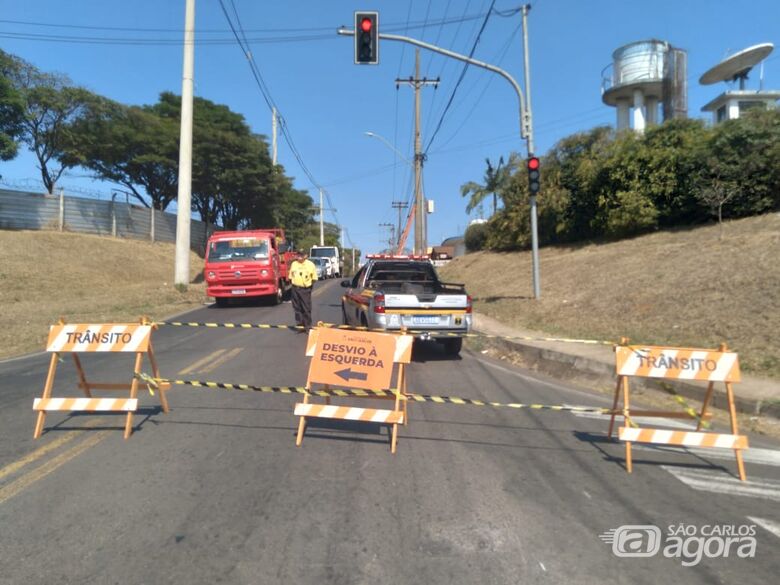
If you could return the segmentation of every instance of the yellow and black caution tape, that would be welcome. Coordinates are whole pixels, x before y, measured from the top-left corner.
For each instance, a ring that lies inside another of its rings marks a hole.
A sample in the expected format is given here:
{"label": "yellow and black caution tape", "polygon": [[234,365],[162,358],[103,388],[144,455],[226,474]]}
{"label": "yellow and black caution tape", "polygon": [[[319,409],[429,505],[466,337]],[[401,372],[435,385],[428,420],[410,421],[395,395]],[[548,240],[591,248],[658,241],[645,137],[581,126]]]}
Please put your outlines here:
{"label": "yellow and black caution tape", "polygon": [[689,403],[681,396],[668,384],[663,383],[659,386],[672,397],[684,410],[688,416],[696,420],[701,426],[701,428],[708,429],[711,427],[711,423],[707,420],[701,417],[699,412],[689,405]]}
{"label": "yellow and black caution tape", "polygon": [[[464,338],[484,338],[546,342],[559,342],[598,345],[616,345],[610,341],[583,339],[573,339],[554,337],[512,336],[506,336],[482,333],[462,333],[442,331],[434,331],[410,329],[400,330],[389,330],[381,328],[358,327],[331,323],[318,323],[322,327],[333,328],[347,330],[381,332],[395,334],[425,334],[433,338],[459,337]],[[173,321],[163,321],[154,323],[159,326],[174,326],[220,328],[243,329],[275,329],[304,330],[303,326],[246,323],[185,322]]]}
{"label": "yellow and black caution tape", "polygon": [[[339,389],[330,389],[308,390],[300,386],[258,386],[247,384],[237,384],[220,382],[155,378],[141,372],[138,377],[149,384],[155,386],[160,382],[165,382],[174,385],[185,385],[211,389],[234,390],[268,393],[297,394],[308,394],[326,397],[333,396],[346,397],[350,396],[365,397],[394,398],[396,394],[395,390]],[[510,403],[504,403],[451,396],[446,396],[408,393],[400,399],[418,402],[430,402],[440,404],[465,405],[487,407],[540,410],[608,414],[612,411],[608,408],[582,406]]]}

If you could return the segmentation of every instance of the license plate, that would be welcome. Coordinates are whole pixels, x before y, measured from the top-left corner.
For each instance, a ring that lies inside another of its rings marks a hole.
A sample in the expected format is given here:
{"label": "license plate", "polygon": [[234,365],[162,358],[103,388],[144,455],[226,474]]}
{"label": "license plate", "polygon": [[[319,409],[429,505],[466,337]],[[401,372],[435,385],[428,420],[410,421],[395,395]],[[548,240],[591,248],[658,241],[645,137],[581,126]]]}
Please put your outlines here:
{"label": "license plate", "polygon": [[412,321],[413,325],[438,325],[439,321],[439,316],[413,316]]}
{"label": "license plate", "polygon": [[246,294],[246,290],[244,289],[232,289],[231,292],[232,294],[237,295],[242,295]]}

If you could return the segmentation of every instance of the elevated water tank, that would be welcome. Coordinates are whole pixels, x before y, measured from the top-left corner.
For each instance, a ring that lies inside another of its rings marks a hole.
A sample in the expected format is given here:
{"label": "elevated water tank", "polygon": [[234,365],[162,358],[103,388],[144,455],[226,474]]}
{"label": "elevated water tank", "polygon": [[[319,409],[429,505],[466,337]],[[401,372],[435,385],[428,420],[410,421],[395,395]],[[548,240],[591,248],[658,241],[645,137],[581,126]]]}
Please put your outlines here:
{"label": "elevated water tank", "polygon": [[674,117],[685,117],[687,113],[686,65],[688,55],[682,50],[673,48],[668,42],[654,39],[627,44],[614,51],[612,64],[605,69],[602,75],[602,98],[605,104],[618,108],[618,131],[630,127],[630,108],[634,110],[633,123],[634,129],[641,132],[647,124],[656,124],[659,103],[663,103],[663,115],[665,120]]}

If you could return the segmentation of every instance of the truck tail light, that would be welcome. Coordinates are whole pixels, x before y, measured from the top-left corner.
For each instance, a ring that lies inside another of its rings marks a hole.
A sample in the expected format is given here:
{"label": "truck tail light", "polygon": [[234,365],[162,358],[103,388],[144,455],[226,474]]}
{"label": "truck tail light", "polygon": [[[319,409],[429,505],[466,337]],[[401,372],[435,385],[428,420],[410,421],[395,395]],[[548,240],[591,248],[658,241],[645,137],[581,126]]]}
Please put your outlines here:
{"label": "truck tail light", "polygon": [[374,313],[385,313],[385,296],[381,293],[377,293],[374,297]]}
{"label": "truck tail light", "polygon": [[469,295],[467,295],[467,299],[466,312],[468,314],[472,313],[472,297]]}

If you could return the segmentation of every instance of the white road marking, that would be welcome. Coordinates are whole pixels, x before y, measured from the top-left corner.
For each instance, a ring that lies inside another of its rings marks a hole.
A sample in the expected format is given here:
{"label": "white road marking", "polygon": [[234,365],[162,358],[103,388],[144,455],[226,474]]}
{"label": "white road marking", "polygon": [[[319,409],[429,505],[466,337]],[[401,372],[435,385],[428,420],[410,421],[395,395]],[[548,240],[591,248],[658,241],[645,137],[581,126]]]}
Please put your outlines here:
{"label": "white road marking", "polygon": [[[657,426],[668,426],[674,428],[689,430],[696,430],[696,424],[672,419],[652,417],[643,417],[632,417],[630,418],[641,427],[646,426],[653,428]],[[572,415],[582,418],[589,418],[608,421],[612,415],[599,413],[585,412],[579,412],[573,411]],[[621,415],[616,415],[616,421],[622,422],[623,418]],[[571,406],[567,404],[566,406]]]}
{"label": "white road marking", "polygon": [[777,537],[780,538],[780,523],[761,518],[756,517],[748,516],[748,520],[757,524],[763,528]]}
{"label": "white road marking", "polygon": [[[633,443],[633,449],[667,452],[674,454],[686,453],[706,459],[728,460],[733,461],[734,457],[733,451],[708,448],[667,446]],[[764,448],[751,447],[742,451],[744,462],[775,467],[780,467],[780,450]],[[667,426],[689,430],[695,430],[694,424],[671,419],[643,417],[632,417],[633,420],[642,426]],[[575,411],[570,413],[578,417],[608,421],[611,416],[605,414]],[[615,421],[622,422],[622,417],[617,416]]]}
{"label": "white road marking", "polygon": [[661,468],[669,472],[679,480],[695,490],[730,495],[751,497],[767,499],[780,502],[780,481],[768,479],[742,481],[721,471],[699,470],[686,469],[672,466],[661,466]]}

